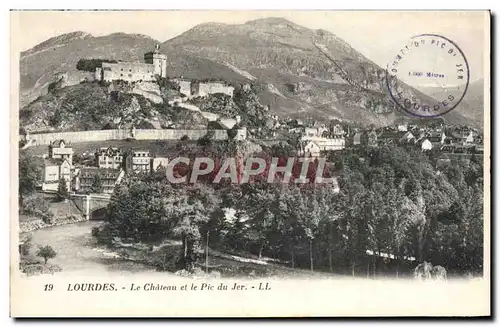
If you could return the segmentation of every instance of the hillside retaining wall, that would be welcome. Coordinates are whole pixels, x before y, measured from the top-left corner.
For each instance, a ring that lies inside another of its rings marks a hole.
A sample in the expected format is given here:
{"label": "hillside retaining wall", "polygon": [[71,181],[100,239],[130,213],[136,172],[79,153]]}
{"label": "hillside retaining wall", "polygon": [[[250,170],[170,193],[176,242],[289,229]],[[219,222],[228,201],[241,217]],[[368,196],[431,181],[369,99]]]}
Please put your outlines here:
{"label": "hillside retaining wall", "polygon": [[[198,140],[207,134],[209,130],[196,130],[170,129],[135,129],[134,136],[130,130],[114,129],[112,130],[80,131],[78,132],[61,132],[37,134],[29,134],[26,138],[33,145],[49,145],[54,141],[62,139],[66,141],[75,143],[82,142],[117,140],[122,140],[130,138],[138,140],[179,140],[186,135],[191,140]],[[213,135],[213,139],[218,140],[224,140],[228,138],[227,130],[210,130]],[[241,140],[246,139],[246,129],[244,128],[239,130],[236,139]]]}

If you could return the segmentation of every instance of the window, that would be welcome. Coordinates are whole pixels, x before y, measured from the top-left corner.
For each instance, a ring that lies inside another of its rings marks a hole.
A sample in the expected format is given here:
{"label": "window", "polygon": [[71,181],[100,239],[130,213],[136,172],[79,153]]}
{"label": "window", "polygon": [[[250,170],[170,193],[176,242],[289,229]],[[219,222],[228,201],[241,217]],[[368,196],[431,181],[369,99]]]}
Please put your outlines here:
{"label": "window", "polygon": [[123,74],[120,74],[121,77],[123,77]]}
{"label": "window", "polygon": [[129,69],[129,73],[130,72],[133,70]]}
{"label": "window", "polygon": [[131,79],[132,75],[133,74],[128,74],[128,78],[129,76]]}

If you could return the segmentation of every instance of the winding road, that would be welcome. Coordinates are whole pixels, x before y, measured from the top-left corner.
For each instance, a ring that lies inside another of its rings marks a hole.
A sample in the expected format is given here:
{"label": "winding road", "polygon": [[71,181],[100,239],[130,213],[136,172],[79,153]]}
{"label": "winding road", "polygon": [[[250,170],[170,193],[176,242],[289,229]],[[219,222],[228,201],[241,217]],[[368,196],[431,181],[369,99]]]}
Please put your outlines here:
{"label": "winding road", "polygon": [[62,268],[64,273],[91,274],[99,275],[109,273],[130,274],[140,272],[155,272],[154,268],[144,265],[122,260],[116,257],[114,253],[98,245],[91,235],[91,228],[102,223],[98,221],[88,221],[80,223],[63,225],[37,230],[30,233],[33,237],[32,242],[34,246],[31,252],[35,252],[38,245],[51,245],[57,253],[57,257],[50,259],[50,263],[57,264]]}

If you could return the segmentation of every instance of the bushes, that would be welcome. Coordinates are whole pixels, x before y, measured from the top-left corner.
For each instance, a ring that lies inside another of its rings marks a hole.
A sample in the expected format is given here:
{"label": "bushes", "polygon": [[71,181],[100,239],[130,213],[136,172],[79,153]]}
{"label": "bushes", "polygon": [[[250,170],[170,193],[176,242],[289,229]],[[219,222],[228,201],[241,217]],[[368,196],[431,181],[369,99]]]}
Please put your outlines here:
{"label": "bushes", "polygon": [[171,249],[171,251],[166,250],[162,250],[163,253],[159,254],[155,256],[151,263],[157,270],[162,271],[175,271],[182,268],[180,265],[181,259],[178,249]]}
{"label": "bushes", "polygon": [[227,130],[228,138],[231,139],[235,139],[236,135],[237,137],[238,131],[238,126],[237,124],[233,126],[233,128]]}
{"label": "bushes", "polygon": [[214,137],[214,131],[210,130],[207,134],[200,138],[197,142],[198,145],[202,146],[206,146],[211,144]]}
{"label": "bushes", "polygon": [[52,224],[54,221],[54,214],[50,211],[49,206],[46,200],[42,196],[34,194],[24,198],[22,202],[20,210],[22,214],[30,216],[34,216],[42,219],[45,223]]}
{"label": "bushes", "polygon": [[33,235],[29,234],[23,239],[20,239],[19,250],[20,255],[25,256],[29,255],[31,249],[33,245],[31,242],[32,240],[32,236]]}
{"label": "bushes", "polygon": [[69,193],[66,181],[63,177],[59,181],[58,185],[57,194],[57,199],[60,201],[67,200],[69,197]]}
{"label": "bushes", "polygon": [[97,67],[102,67],[102,63],[104,62],[109,63],[116,63],[118,62],[114,60],[100,59],[95,59],[91,58],[93,59],[80,59],[77,64],[76,67],[77,70],[92,72],[96,72],[95,71]]}
{"label": "bushes", "polygon": [[57,265],[47,264],[42,264],[38,262],[21,262],[19,267],[22,272],[29,276],[31,276],[41,274],[53,274],[54,272],[58,272],[63,271],[61,267]]}
{"label": "bushes", "polygon": [[111,245],[115,237],[119,236],[119,231],[113,229],[108,225],[106,225],[101,228],[97,227],[93,227],[91,231],[92,236],[96,239],[99,244],[107,245]]}
{"label": "bushes", "polygon": [[91,231],[91,235],[94,237],[97,237],[98,236],[100,231],[98,227],[92,227]]}

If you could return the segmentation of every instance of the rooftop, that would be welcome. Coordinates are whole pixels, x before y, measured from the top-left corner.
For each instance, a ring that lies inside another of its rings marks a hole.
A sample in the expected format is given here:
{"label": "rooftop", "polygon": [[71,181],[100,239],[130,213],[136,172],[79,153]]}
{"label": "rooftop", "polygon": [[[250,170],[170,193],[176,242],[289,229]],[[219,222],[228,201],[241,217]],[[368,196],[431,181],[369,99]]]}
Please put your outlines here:
{"label": "rooftop", "polygon": [[45,158],[44,161],[44,165],[47,166],[57,166],[61,165],[64,161],[63,159]]}
{"label": "rooftop", "polygon": [[67,142],[62,139],[54,141],[51,144],[52,147],[59,147],[61,146],[61,142],[62,143],[66,144],[65,145],[70,143],[68,142]]}
{"label": "rooftop", "polygon": [[119,175],[121,170],[119,169],[104,168],[90,167],[85,167],[80,170],[80,177],[83,178],[92,178],[96,175],[100,175],[98,176],[105,179],[114,179],[118,178]]}
{"label": "rooftop", "polygon": [[109,156],[122,155],[123,153],[121,149],[115,147],[111,147],[111,146],[109,147],[102,147],[96,150],[97,153],[101,155],[105,155],[106,154]]}

